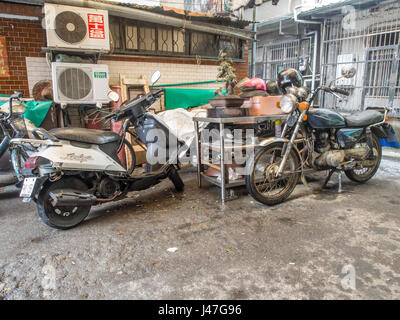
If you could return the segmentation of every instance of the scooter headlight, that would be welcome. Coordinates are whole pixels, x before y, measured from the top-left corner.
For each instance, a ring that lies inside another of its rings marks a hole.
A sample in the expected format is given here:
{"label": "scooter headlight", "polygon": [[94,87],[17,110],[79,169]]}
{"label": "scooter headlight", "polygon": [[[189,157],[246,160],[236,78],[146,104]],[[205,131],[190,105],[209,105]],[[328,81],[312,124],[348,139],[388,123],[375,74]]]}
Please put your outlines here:
{"label": "scooter headlight", "polygon": [[290,94],[283,95],[280,101],[280,107],[283,112],[288,114],[293,112],[297,104],[297,99],[294,95]]}

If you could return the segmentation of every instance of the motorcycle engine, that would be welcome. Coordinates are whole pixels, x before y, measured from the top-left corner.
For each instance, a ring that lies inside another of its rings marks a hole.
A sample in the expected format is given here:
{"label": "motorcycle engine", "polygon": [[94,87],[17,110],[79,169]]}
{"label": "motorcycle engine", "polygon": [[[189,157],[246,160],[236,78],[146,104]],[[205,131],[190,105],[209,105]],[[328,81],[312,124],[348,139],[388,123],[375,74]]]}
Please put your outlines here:
{"label": "motorcycle engine", "polygon": [[97,189],[101,196],[105,198],[109,198],[113,196],[118,190],[119,192],[119,184],[115,181],[107,177],[101,180],[98,186],[98,189]]}
{"label": "motorcycle engine", "polygon": [[316,139],[315,148],[316,151],[321,154],[331,149],[330,140],[330,131],[317,131],[315,134]]}
{"label": "motorcycle engine", "polygon": [[319,130],[314,132],[315,140],[315,150],[317,153],[313,158],[313,164],[320,168],[327,167],[336,168],[340,166],[343,161],[356,160],[361,160],[365,158],[368,153],[369,148],[363,147],[357,147],[344,149],[340,148],[340,147],[335,136],[336,135],[334,130]]}
{"label": "motorcycle engine", "polygon": [[329,130],[318,130],[315,134],[315,150],[318,154],[314,159],[314,163],[319,167],[325,167],[327,166],[332,167],[336,167],[342,162],[344,158],[344,154],[338,150],[335,150],[335,145],[331,136],[333,133]]}

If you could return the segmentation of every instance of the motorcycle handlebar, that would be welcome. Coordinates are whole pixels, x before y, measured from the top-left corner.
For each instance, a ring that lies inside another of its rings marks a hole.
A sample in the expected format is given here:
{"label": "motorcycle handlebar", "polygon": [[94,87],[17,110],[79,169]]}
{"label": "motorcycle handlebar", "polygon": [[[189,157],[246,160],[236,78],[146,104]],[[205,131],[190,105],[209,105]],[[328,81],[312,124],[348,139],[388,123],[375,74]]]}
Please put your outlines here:
{"label": "motorcycle handlebar", "polygon": [[152,94],[156,95],[164,91],[166,89],[162,88],[157,90]]}
{"label": "motorcycle handlebar", "polygon": [[112,118],[116,115],[114,111],[113,113],[109,114],[104,117],[105,120],[108,120]]}
{"label": "motorcycle handlebar", "polygon": [[[133,100],[124,107],[120,109],[115,110],[114,112],[104,117],[105,120],[113,119],[113,121],[117,121],[121,120],[121,119],[126,112],[128,110],[140,103],[143,103],[148,104],[149,107],[155,101],[154,97],[158,95],[165,90],[163,89],[165,88],[161,88],[152,93],[148,93],[147,95],[137,98]],[[129,104],[133,102],[133,103],[134,104],[130,105]]]}
{"label": "motorcycle handlebar", "polygon": [[12,100],[14,99],[18,100],[22,98],[22,93],[17,91],[14,91],[14,94],[11,95],[9,99],[9,111],[8,116],[3,120],[9,120],[12,116]]}
{"label": "motorcycle handlebar", "polygon": [[334,87],[332,87],[331,90],[333,92],[341,94],[347,96],[351,95],[350,94],[349,92],[343,89],[338,88]]}
{"label": "motorcycle handlebar", "polygon": [[10,99],[19,99],[23,97],[21,96],[23,96],[21,92],[15,91],[13,95],[10,96]]}

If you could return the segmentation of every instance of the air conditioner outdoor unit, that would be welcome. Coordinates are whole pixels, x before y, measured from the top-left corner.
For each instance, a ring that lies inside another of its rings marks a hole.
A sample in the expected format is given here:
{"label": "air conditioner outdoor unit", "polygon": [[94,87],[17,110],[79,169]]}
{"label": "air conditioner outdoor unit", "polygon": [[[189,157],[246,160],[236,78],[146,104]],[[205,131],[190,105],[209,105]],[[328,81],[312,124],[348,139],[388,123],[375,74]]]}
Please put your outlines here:
{"label": "air conditioner outdoor unit", "polygon": [[108,103],[110,100],[107,95],[109,91],[108,66],[101,64],[88,64],[74,63],[52,62],[52,75],[54,98],[55,102],[63,104],[85,104]]}
{"label": "air conditioner outdoor unit", "polygon": [[100,10],[87,8],[60,5],[44,3],[45,22],[47,42],[48,48],[67,49],[76,49],[77,51],[92,50],[103,52],[110,52],[108,12],[104,10]]}

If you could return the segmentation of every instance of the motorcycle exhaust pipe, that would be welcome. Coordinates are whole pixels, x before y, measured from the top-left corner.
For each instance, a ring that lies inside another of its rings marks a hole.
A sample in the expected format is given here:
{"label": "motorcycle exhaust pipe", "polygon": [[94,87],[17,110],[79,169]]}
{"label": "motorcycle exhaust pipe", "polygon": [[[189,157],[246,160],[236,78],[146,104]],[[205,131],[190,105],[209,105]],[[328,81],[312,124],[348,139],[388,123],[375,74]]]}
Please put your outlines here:
{"label": "motorcycle exhaust pipe", "polygon": [[94,195],[74,190],[56,190],[58,191],[50,192],[49,194],[52,200],[51,203],[53,207],[60,206],[72,206],[91,205],[95,203],[97,199]]}
{"label": "motorcycle exhaust pipe", "polygon": [[347,159],[354,158],[357,160],[362,160],[368,153],[369,149],[365,147],[356,148],[345,150],[333,150],[325,152],[317,158],[315,162],[318,166],[323,167],[327,166],[336,168],[340,166],[341,163]]}

